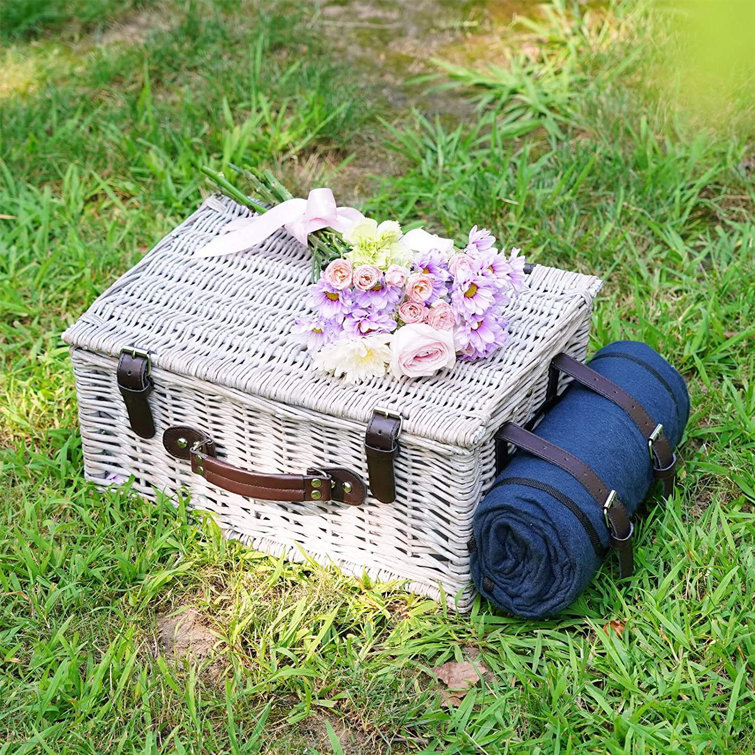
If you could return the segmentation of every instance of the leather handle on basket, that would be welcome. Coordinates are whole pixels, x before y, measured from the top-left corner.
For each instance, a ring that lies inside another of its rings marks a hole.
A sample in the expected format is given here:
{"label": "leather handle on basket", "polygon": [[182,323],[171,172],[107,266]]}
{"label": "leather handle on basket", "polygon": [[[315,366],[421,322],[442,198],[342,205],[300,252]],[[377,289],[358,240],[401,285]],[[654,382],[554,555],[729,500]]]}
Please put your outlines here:
{"label": "leather handle on basket", "polygon": [[209,482],[229,492],[251,498],[262,500],[294,502],[321,502],[336,501],[351,505],[362,505],[366,498],[366,485],[357,473],[342,467],[324,467],[317,469],[308,469],[305,474],[284,474],[258,473],[242,469],[216,457],[214,441],[207,434],[193,428],[180,426],[168,428],[163,435],[163,444],[170,455],[190,461],[193,472],[203,477]]}

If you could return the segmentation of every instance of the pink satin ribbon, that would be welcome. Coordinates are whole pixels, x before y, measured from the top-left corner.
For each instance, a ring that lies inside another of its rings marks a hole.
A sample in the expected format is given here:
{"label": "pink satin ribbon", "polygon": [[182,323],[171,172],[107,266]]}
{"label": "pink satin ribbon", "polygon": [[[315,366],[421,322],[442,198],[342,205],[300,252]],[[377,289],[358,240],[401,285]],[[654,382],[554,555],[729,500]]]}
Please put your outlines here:
{"label": "pink satin ribbon", "polygon": [[352,207],[337,207],[332,191],[328,187],[310,190],[307,200],[296,198],[285,201],[262,214],[249,218],[241,218],[228,224],[225,229],[227,233],[216,237],[209,243],[194,254],[200,257],[210,257],[224,255],[246,250],[259,244],[283,226],[301,243],[306,245],[308,235],[313,232],[328,227],[342,233],[364,218],[361,212]]}

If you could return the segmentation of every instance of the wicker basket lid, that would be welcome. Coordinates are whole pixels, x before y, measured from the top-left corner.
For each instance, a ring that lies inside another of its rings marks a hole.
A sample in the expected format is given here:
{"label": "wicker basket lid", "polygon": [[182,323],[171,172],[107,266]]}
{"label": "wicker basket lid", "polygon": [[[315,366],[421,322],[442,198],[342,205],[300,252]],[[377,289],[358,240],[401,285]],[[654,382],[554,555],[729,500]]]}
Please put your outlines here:
{"label": "wicker basket lid", "polygon": [[531,388],[531,375],[564,346],[581,322],[589,318],[593,299],[602,285],[598,278],[536,265],[529,277],[529,288],[508,306],[511,336],[507,345],[493,357],[473,363],[459,361],[452,370],[429,378],[413,379],[386,377],[355,385],[318,372],[291,327],[295,320],[308,312],[306,288],[310,281],[311,258],[308,250],[282,230],[252,250],[220,257],[198,258],[193,254],[232,221],[251,212],[224,196],[214,195],[99,297],[83,316],[62,335],[66,343],[115,358],[127,346],[149,351],[153,366],[313,412],[366,424],[375,406],[399,411],[404,419],[404,432],[427,440],[471,449],[490,437],[505,419],[512,396]]}

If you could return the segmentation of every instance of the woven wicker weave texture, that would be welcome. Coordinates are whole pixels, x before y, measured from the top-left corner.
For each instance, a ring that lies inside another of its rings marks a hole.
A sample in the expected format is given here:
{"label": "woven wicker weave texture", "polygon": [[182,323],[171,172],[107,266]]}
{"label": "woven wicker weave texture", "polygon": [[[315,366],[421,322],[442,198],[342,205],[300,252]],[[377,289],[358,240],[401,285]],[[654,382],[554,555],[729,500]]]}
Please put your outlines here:
{"label": "woven wicker weave texture", "polygon": [[[134,489],[147,496],[189,490],[194,506],[211,511],[226,532],[266,552],[300,561],[305,553],[321,563],[336,562],[345,572],[385,580],[408,580],[406,588],[447,602],[458,610],[468,610],[472,602],[467,549],[474,509],[495,475],[493,434],[505,420],[526,421],[544,399],[549,358],[563,350],[580,359],[585,355],[593,299],[602,284],[597,278],[540,266],[529,275],[529,289],[508,307],[512,339],[498,355],[478,363],[458,363],[450,373],[418,380],[383,378],[355,386],[316,372],[290,327],[305,312],[311,261],[307,250],[282,231],[255,249],[225,257],[198,259],[192,253],[236,218],[250,212],[225,197],[213,196],[182,225],[163,239],[139,264],[113,284],[63,336],[72,347],[87,478],[103,483],[108,475],[134,476]],[[300,472],[308,467],[341,464],[367,476],[362,445],[366,423],[376,405],[401,411],[404,421],[397,471],[397,502],[385,505],[370,497],[364,507],[352,508],[333,503],[282,503],[251,500],[214,487],[164,451],[160,436],[170,425],[187,424],[205,430],[216,440],[218,454],[239,467],[268,472]],[[115,378],[117,355],[126,346],[150,351],[156,388],[150,399],[158,434],[148,441],[132,433]]]}

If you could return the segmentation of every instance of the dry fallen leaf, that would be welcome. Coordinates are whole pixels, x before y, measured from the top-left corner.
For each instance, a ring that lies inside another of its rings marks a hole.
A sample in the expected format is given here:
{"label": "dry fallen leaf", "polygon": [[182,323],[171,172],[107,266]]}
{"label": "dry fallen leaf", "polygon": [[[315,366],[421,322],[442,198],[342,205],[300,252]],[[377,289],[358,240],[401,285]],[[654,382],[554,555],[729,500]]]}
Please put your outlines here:
{"label": "dry fallen leaf", "polygon": [[446,708],[458,707],[462,704],[463,696],[459,696],[450,692],[449,690],[443,689],[442,691],[440,705]]}
{"label": "dry fallen leaf", "polygon": [[607,624],[603,626],[603,629],[608,635],[612,629],[619,637],[622,637],[624,632],[625,627],[625,623],[615,620],[610,620]]}
{"label": "dry fallen leaf", "polygon": [[446,685],[447,689],[443,690],[441,705],[448,707],[459,707],[465,695],[471,687],[478,683],[482,676],[488,670],[480,661],[474,664],[467,662],[448,662],[434,668],[432,672],[437,679]]}

